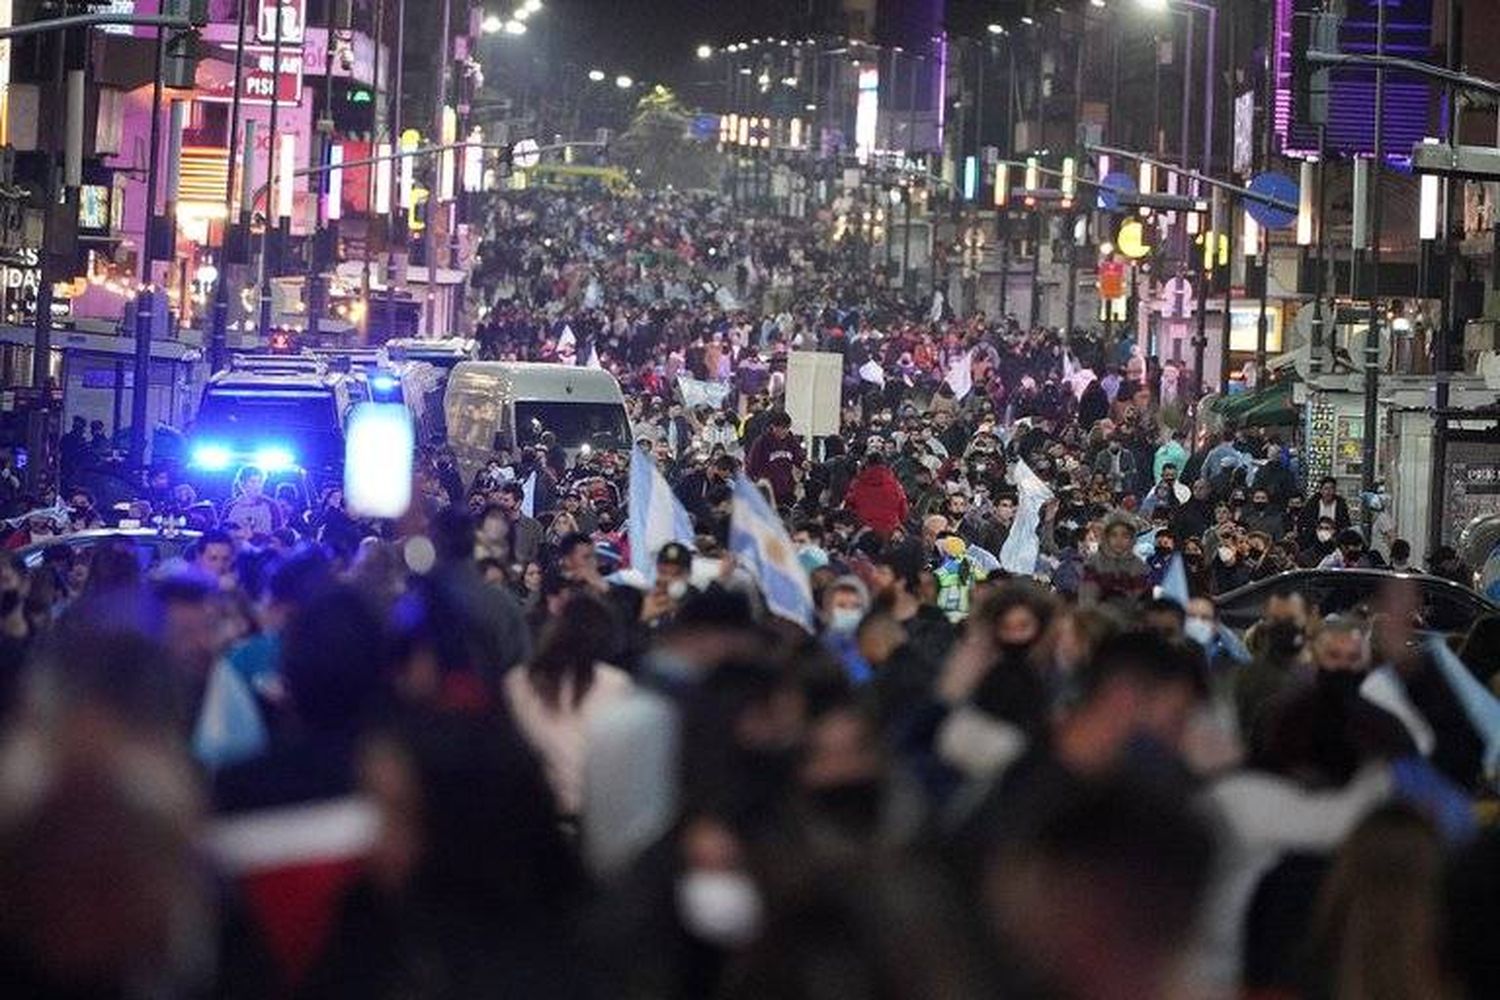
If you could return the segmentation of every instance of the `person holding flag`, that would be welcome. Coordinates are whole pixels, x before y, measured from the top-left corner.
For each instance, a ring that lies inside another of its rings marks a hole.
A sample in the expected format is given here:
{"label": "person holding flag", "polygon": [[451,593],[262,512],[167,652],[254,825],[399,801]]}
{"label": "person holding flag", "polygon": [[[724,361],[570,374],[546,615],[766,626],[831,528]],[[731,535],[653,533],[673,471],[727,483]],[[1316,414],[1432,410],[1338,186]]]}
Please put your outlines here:
{"label": "person holding flag", "polygon": [[788,534],[783,522],[754,483],[741,474],[734,481],[729,537],[729,550],[759,583],[769,611],[777,616],[795,622],[811,633],[816,619],[816,610],[808,575],[797,558],[797,551]]}

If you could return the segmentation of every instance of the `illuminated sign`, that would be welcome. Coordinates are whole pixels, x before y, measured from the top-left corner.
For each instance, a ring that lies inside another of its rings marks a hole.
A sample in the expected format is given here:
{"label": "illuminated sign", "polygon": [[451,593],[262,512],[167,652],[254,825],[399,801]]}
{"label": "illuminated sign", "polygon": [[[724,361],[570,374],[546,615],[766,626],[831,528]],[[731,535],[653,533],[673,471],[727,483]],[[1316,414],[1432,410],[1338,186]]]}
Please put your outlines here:
{"label": "illuminated sign", "polygon": [[855,142],[857,159],[861,163],[867,162],[876,145],[879,105],[879,71],[872,66],[859,69],[858,80],[858,93],[856,107]]}
{"label": "illuminated sign", "polygon": [[306,0],[259,0],[256,24],[256,36],[259,41],[273,43],[277,40],[279,27],[279,39],[282,44],[300,44],[304,39],[306,20]]}

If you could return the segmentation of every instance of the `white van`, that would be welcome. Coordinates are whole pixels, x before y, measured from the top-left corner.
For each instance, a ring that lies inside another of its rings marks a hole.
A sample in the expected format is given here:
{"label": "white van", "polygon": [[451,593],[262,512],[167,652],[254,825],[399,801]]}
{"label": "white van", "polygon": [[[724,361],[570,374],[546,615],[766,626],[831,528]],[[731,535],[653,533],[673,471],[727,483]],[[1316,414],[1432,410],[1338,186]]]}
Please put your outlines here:
{"label": "white van", "polygon": [[446,436],[466,479],[472,478],[498,448],[535,445],[545,432],[551,431],[570,457],[584,447],[628,449],[632,441],[622,391],[616,379],[603,369],[551,364],[503,362],[462,362],[453,367],[445,393]]}

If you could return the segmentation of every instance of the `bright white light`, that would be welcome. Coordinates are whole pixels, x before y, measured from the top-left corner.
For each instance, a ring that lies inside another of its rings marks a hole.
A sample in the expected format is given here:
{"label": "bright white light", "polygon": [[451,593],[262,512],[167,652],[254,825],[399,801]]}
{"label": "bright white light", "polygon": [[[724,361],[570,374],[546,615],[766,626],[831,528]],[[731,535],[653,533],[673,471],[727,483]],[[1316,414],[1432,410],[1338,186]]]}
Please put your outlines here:
{"label": "bright white light", "polygon": [[856,119],[855,127],[856,157],[861,164],[866,163],[876,146],[879,109],[879,70],[873,67],[859,69],[857,81]]}
{"label": "bright white light", "polygon": [[782,78],[781,82],[784,86],[791,87],[795,87],[798,82],[797,78],[794,76],[789,76]]}
{"label": "bright white light", "polygon": [[615,85],[621,89],[630,89],[634,84],[633,79],[629,75],[620,74],[615,79]]}
{"label": "bright white light", "polygon": [[588,79],[594,82],[601,82],[605,79],[606,75],[602,70],[597,69],[593,69],[588,72]]}
{"label": "bright white light", "polygon": [[[1434,240],[1438,237],[1439,225],[1440,182],[1438,176],[1431,174],[1422,174],[1420,181],[1419,224],[1419,238],[1424,241]],[[1424,138],[1423,143],[1427,145],[1435,145],[1439,141],[1433,138]]]}
{"label": "bright white light", "polygon": [[1069,202],[1075,200],[1077,189],[1077,167],[1075,157],[1064,157],[1062,171],[1061,188],[1063,199]]}
{"label": "bright white light", "polygon": [[345,496],[350,511],[360,516],[395,518],[405,515],[411,499],[414,436],[410,416],[404,405],[392,403],[361,403],[356,406],[349,421],[346,440],[345,473]]}
{"label": "bright white light", "polygon": [[233,460],[233,454],[228,447],[217,444],[204,444],[196,447],[192,453],[191,464],[199,468],[209,471],[220,471],[226,469]]}
{"label": "bright white light", "polygon": [[699,60],[706,60],[712,57],[714,51],[711,45],[705,44],[700,44],[696,50],[696,55]]}
{"label": "bright white light", "polygon": [[483,149],[481,144],[482,138],[477,128],[471,133],[469,143],[464,147],[463,158],[463,189],[467,192],[477,192],[483,189]]}
{"label": "bright white light", "polygon": [[1028,194],[1040,189],[1040,169],[1038,157],[1027,157],[1024,179],[1024,187]]}
{"label": "bright white light", "polygon": [[1309,246],[1313,243],[1314,221],[1315,169],[1312,161],[1303,161],[1300,166],[1299,210],[1296,225],[1296,243],[1301,246]]}
{"label": "bright white light", "polygon": [[279,138],[277,217],[290,219],[294,209],[294,176],[296,165],[296,137],[294,133],[282,133]]}
{"label": "bright white light", "polygon": [[211,264],[204,264],[196,270],[196,281],[205,286],[214,284],[217,280],[219,275],[218,268]]}
{"label": "bright white light", "polygon": [[971,201],[975,199],[978,187],[978,158],[972,155],[965,156],[963,178],[963,196],[966,201]]}
{"label": "bright white light", "polygon": [[392,147],[387,141],[376,145],[376,155],[379,161],[376,165],[375,190],[375,211],[377,215],[388,215],[391,210],[392,176],[393,163],[391,159]]}
{"label": "bright white light", "polygon": [[523,7],[514,11],[511,16],[511,19],[516,21],[525,22],[529,17],[531,12]]}
{"label": "bright white light", "polygon": [[481,28],[484,33],[493,34],[500,32],[503,28],[505,22],[497,15],[491,14],[486,16],[481,23]]}
{"label": "bright white light", "polygon": [[524,22],[512,19],[504,23],[503,30],[506,34],[514,36],[524,35],[528,29]]}
{"label": "bright white light", "polygon": [[1101,9],[1105,8],[1107,5],[1107,0],[1090,0],[1091,6]]}
{"label": "bright white light", "polygon": [[1257,257],[1260,253],[1261,228],[1259,224],[1247,211],[1243,217],[1242,242],[1242,252],[1245,257]]}
{"label": "bright white light", "polygon": [[1162,12],[1169,9],[1169,0],[1138,0],[1139,5],[1145,9],[1156,12]]}
{"label": "bright white light", "polygon": [[1005,29],[1001,24],[995,23],[990,23],[987,27],[988,32],[993,35],[1002,35],[1005,33]]}
{"label": "bright white light", "polygon": [[[414,176],[414,157],[410,155],[403,155],[400,159],[399,187],[398,191],[400,208],[409,209],[413,204]],[[401,139],[401,149],[408,153],[418,147],[418,140],[415,132],[409,130]]]}
{"label": "bright white light", "polygon": [[1002,161],[996,165],[994,183],[993,201],[996,207],[1003,207],[1008,203],[1010,192],[1010,163]]}
{"label": "bright white light", "polygon": [[526,0],[522,7],[530,13],[537,13],[542,9],[543,5],[542,0]]}
{"label": "bright white light", "polygon": [[333,144],[329,151],[329,171],[327,189],[327,217],[331,222],[341,219],[342,203],[342,191],[344,152],[343,144]]}
{"label": "bright white light", "polygon": [[1030,26],[1035,26],[1035,19],[1028,15],[1024,15],[1019,19],[1023,25]]}
{"label": "bright white light", "polygon": [[266,473],[282,472],[295,467],[296,463],[295,455],[287,448],[275,445],[262,447],[253,454],[254,464]]}

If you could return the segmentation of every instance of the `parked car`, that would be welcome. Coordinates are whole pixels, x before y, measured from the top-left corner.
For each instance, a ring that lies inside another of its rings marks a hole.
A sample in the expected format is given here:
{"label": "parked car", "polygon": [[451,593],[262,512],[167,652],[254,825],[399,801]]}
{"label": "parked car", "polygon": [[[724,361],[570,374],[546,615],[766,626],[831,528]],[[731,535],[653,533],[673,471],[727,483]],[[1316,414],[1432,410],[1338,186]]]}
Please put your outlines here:
{"label": "parked car", "polygon": [[1323,615],[1352,613],[1370,607],[1383,587],[1394,581],[1409,581],[1417,587],[1423,631],[1445,634],[1464,633],[1478,616],[1500,612],[1500,607],[1466,586],[1441,577],[1379,569],[1297,569],[1240,587],[1214,599],[1221,622],[1242,632],[1259,620],[1269,597],[1298,592]]}
{"label": "parked car", "polygon": [[41,566],[46,552],[50,549],[61,546],[72,550],[75,557],[88,558],[94,547],[119,538],[129,541],[135,550],[143,572],[148,572],[167,560],[181,556],[200,536],[201,532],[186,530],[166,532],[151,528],[86,530],[27,546],[19,550],[18,554],[28,568],[33,570]]}

